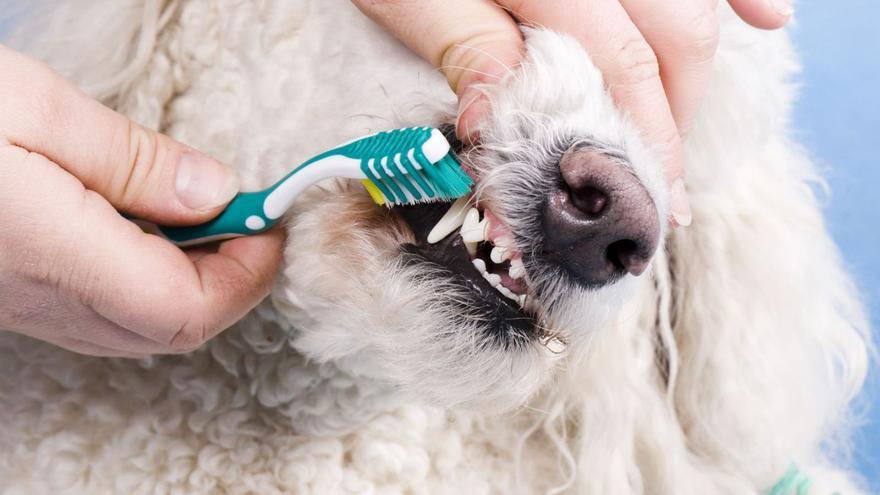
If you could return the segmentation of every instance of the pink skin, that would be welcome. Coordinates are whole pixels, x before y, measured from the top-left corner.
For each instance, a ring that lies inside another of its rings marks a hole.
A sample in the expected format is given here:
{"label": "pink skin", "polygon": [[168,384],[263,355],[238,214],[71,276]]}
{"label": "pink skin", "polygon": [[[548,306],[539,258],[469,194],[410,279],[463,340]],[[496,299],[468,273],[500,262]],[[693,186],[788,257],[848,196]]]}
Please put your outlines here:
{"label": "pink skin", "polygon": [[[496,83],[521,62],[524,52],[523,40],[517,23],[542,27],[569,34],[582,44],[604,75],[612,97],[642,130],[645,139],[662,161],[670,190],[670,223],[674,226],[688,226],[692,219],[683,178],[681,141],[688,131],[707,87],[718,37],[716,14],[717,0],[575,0],[563,2],[547,2],[543,0],[502,0],[475,2],[471,0],[423,0],[418,2],[353,0],[358,7],[424,58],[442,70],[460,100],[456,127],[459,137],[470,142],[479,140],[478,129],[490,110],[489,103],[476,85]],[[773,29],[783,26],[793,13],[787,0],[727,0],[744,21],[758,28]]]}
{"label": "pink skin", "polygon": [[85,354],[132,357],[192,350],[236,321],[266,296],[279,263],[283,238],[280,232],[228,241],[212,249],[185,252],[159,237],[145,234],[117,211],[160,223],[183,224],[204,222],[217,214],[238,189],[236,176],[222,164],[179,143],[133,123],[90,98],[41,63],[0,46],[0,116],[0,187],[0,329],[14,331]]}

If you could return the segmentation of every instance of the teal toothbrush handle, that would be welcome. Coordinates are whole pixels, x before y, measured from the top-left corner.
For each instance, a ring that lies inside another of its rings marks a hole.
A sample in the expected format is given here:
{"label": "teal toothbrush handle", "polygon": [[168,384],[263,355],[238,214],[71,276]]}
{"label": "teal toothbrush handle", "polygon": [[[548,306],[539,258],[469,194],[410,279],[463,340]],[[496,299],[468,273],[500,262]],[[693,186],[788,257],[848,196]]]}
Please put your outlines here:
{"label": "teal toothbrush handle", "polygon": [[172,227],[160,225],[159,229],[164,236],[179,246],[188,246],[255,234],[268,230],[276,221],[265,216],[263,205],[269,191],[243,192],[235,196],[222,213],[209,222],[200,225]]}
{"label": "teal toothbrush handle", "polygon": [[343,176],[352,176],[346,171],[353,168],[350,163],[344,164],[343,169],[328,167],[310,167],[325,160],[341,159],[335,155],[339,150],[332,150],[309,159],[266,190],[240,193],[230,201],[225,210],[212,220],[201,225],[175,227],[159,226],[159,231],[167,238],[179,246],[185,247],[260,233],[270,229],[303,189],[318,180],[332,175]]}

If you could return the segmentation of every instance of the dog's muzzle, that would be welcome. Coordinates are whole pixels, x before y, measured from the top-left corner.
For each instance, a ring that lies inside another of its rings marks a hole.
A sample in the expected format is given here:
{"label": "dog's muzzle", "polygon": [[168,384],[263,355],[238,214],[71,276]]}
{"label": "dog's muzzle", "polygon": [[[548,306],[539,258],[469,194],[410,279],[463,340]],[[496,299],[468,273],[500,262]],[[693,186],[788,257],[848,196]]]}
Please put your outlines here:
{"label": "dog's muzzle", "polygon": [[595,288],[608,284],[628,273],[638,276],[646,269],[659,243],[660,221],[656,207],[649,193],[628,167],[625,159],[584,145],[575,145],[562,155],[559,165],[561,180],[559,186],[549,192],[542,214],[543,239],[541,253],[545,260],[557,265],[584,286]]}

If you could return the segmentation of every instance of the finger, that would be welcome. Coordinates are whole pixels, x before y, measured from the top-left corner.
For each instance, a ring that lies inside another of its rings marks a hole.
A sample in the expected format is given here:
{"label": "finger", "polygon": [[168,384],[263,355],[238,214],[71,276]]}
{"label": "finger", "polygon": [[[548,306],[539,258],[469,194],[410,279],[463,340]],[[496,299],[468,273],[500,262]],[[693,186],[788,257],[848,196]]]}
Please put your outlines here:
{"label": "finger", "polygon": [[354,0],[355,4],[370,17],[383,26],[414,51],[441,70],[459,99],[459,114],[455,129],[461,139],[475,140],[478,126],[489,110],[488,102],[479,89],[479,84],[494,84],[520,62],[524,51],[522,36],[515,22],[506,12],[488,0],[426,0],[415,2],[402,0],[386,1]]}
{"label": "finger", "polygon": [[97,313],[91,308],[86,308],[91,313],[81,321],[88,321],[87,327],[78,332],[76,342],[88,343],[114,350],[119,353],[123,353],[127,356],[143,356],[155,354],[168,354],[175,351],[170,345],[156,342],[120,326]]}
{"label": "finger", "polygon": [[82,187],[77,180],[41,156],[32,153],[21,166],[28,170],[28,182],[40,186],[36,191],[28,191],[26,195],[46,198],[38,203],[23,199],[11,204],[20,204],[20,215],[25,229],[41,232],[34,242],[42,243],[39,250],[51,254],[36,265],[52,279],[59,290],[75,294],[84,305],[116,325],[181,353],[192,350],[235,322],[267,295],[280,261],[283,234],[277,230],[257,236],[232,240],[222,244],[216,253],[206,254],[194,263],[185,253],[163,239],[144,233],[133,224],[121,217],[103,197]]}
{"label": "finger", "polygon": [[[43,297],[41,304],[52,307],[52,311],[38,319],[32,318],[23,329],[19,329],[28,335],[52,342],[69,349],[63,342],[74,342],[78,344],[89,344],[93,347],[114,351],[116,354],[107,353],[95,354],[105,356],[125,354],[134,355],[166,354],[174,351],[170,346],[153,341],[119,326],[96,313],[93,309],[83,306],[81,302],[73,298],[56,295],[50,304],[45,295],[31,298]],[[80,349],[71,349],[81,353],[94,354]],[[39,288],[45,293],[45,287]]]}
{"label": "finger", "polygon": [[[136,234],[134,239],[119,240],[141,260],[146,256],[156,256],[141,266],[126,268],[126,262],[107,269],[109,273],[118,273],[106,282],[108,290],[126,288],[124,298],[111,295],[92,306],[98,313],[121,326],[169,347],[170,352],[190,352],[241,318],[267,295],[280,262],[283,232],[277,229],[260,235],[223,242],[216,253],[202,254],[194,261],[166,242],[153,236]],[[132,298],[138,298],[142,303],[131,306]]]}
{"label": "finger", "polygon": [[680,0],[672,2],[660,2],[637,0],[621,0],[622,5],[658,58],[660,76],[677,129],[682,137],[688,134],[695,115],[704,96],[711,76],[712,64],[718,42],[718,27],[717,18],[714,11],[706,0]]}
{"label": "finger", "polygon": [[137,359],[142,358],[147,356],[147,354],[136,353],[105,346],[69,337],[48,337],[40,339],[54,345],[75,353],[91,356],[102,357],[111,357]]}
{"label": "finger", "polygon": [[238,181],[231,170],[210,158],[152,130],[144,128],[93,100],[42,63],[0,46],[0,115],[0,140],[46,156],[75,176],[88,188],[107,198],[116,208],[145,219],[166,224],[198,223],[214,217],[238,190]]}
{"label": "finger", "polygon": [[547,9],[545,3],[535,0],[529,1],[499,0],[500,4],[509,9],[523,22],[567,33],[579,41],[586,49],[595,64],[602,72],[611,95],[621,109],[629,115],[642,132],[644,139],[663,163],[665,176],[670,187],[671,224],[687,226],[690,222],[690,210],[682,179],[681,141],[661,81],[658,61],[651,47],[633,23],[620,3],[615,0],[570,0],[565,2],[564,8]]}
{"label": "finger", "polygon": [[788,21],[793,13],[793,8],[790,0],[729,0],[729,3],[736,13],[746,22],[755,27],[765,29],[776,29],[785,25]]}
{"label": "finger", "polygon": [[68,335],[59,332],[59,328],[53,328],[51,329],[30,329],[22,335],[39,340],[78,354],[102,357],[116,357],[137,358],[146,357],[149,353],[134,352],[116,348],[106,343],[96,343],[90,340],[86,340]]}

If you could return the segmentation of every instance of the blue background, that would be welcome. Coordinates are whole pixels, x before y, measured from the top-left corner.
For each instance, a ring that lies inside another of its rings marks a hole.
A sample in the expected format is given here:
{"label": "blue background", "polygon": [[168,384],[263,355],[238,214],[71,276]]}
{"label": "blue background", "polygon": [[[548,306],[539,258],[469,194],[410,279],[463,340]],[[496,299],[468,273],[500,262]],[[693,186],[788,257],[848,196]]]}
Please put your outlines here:
{"label": "blue background", "polygon": [[[794,124],[799,133],[798,140],[807,147],[831,184],[832,196],[825,212],[828,225],[870,306],[875,339],[880,340],[877,327],[880,322],[880,159],[880,28],[880,3],[876,0],[817,0],[797,3],[796,20],[792,33],[805,68],[800,78],[802,86],[801,98],[796,105]],[[876,366],[872,366],[871,373],[860,403],[867,411],[864,424],[856,436],[854,460],[859,469],[872,482],[873,493],[880,493],[880,384]]]}
{"label": "blue background", "polygon": [[[801,142],[809,149],[831,183],[832,195],[826,211],[829,226],[869,305],[876,339],[880,340],[877,330],[880,319],[880,162],[876,157],[880,154],[880,33],[880,0],[819,0],[799,2],[792,32],[803,61],[802,94],[796,106],[794,122]],[[872,484],[874,493],[880,493],[880,400],[880,379],[875,365],[859,403],[867,411],[863,425],[857,433],[854,454],[854,462]],[[0,35],[12,23],[0,16]]]}

